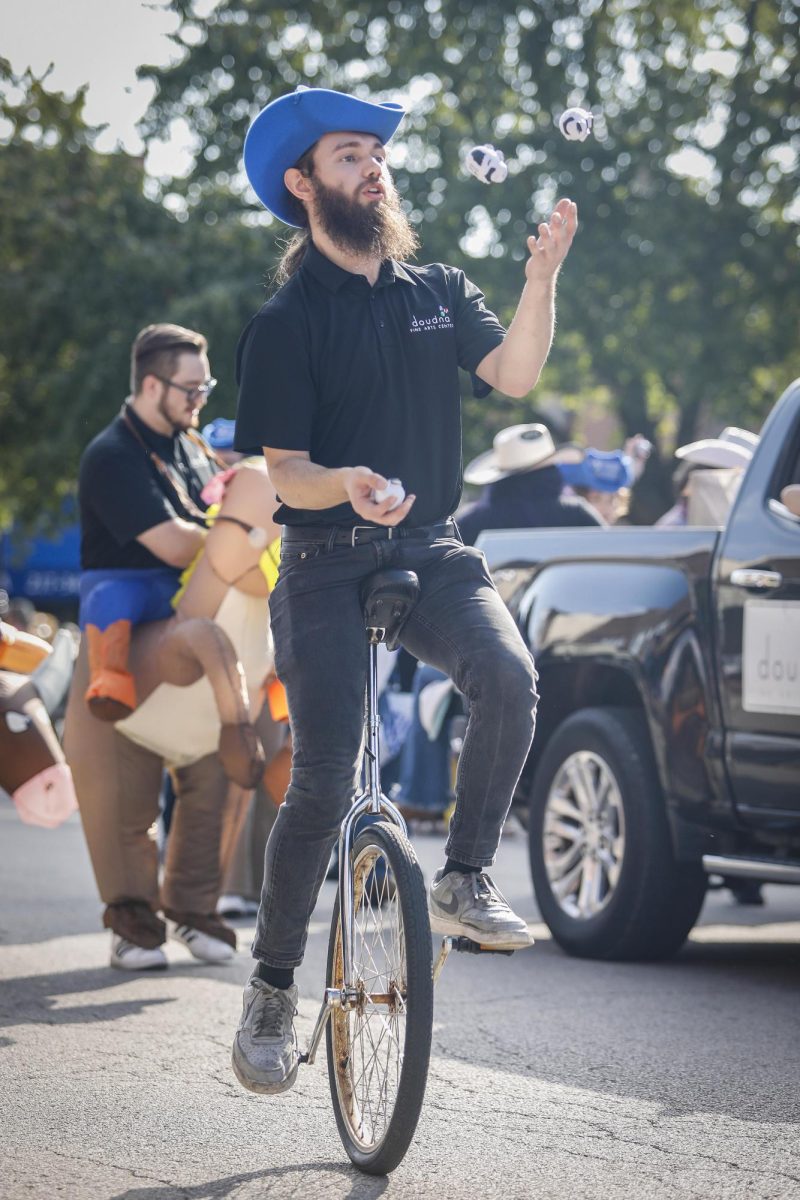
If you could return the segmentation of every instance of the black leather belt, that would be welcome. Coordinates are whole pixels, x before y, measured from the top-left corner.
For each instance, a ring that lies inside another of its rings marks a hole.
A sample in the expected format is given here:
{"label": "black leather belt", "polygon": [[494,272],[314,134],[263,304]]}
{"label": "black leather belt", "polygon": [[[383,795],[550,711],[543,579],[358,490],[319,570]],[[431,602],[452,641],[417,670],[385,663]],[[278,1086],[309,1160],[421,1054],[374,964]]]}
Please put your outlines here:
{"label": "black leather belt", "polygon": [[324,542],[332,546],[348,545],[354,547],[362,543],[380,540],[391,540],[408,538],[430,540],[445,537],[458,537],[454,520],[450,520],[427,526],[371,526],[359,525],[353,527],[317,525],[283,526],[282,537],[283,542],[312,541]]}

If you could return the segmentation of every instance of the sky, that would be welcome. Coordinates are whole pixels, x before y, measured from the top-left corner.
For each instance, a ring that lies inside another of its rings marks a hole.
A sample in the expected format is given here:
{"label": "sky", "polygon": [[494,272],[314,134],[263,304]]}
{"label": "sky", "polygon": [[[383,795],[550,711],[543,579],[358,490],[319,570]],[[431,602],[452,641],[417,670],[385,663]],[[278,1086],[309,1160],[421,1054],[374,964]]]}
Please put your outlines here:
{"label": "sky", "polygon": [[[153,86],[136,78],[136,67],[142,64],[167,65],[180,55],[168,36],[178,28],[178,17],[167,10],[167,0],[0,0],[0,53],[18,73],[30,67],[39,75],[53,63],[48,85],[72,95],[82,84],[89,83],[85,113],[88,124],[109,124],[97,143],[100,150],[111,150],[119,143],[130,153],[141,154],[144,147],[134,127],[152,99]],[[179,130],[169,144],[153,146],[145,163],[150,174],[182,174],[191,164],[188,133]],[[215,0],[207,0],[206,11],[212,10]]]}

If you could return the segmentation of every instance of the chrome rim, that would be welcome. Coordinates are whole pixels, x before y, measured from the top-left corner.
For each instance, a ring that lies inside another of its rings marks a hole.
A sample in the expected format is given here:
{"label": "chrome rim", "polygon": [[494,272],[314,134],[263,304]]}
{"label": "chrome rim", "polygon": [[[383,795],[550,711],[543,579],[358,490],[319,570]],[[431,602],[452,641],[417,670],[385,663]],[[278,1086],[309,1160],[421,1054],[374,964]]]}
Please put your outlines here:
{"label": "chrome rim", "polygon": [[618,884],[625,848],[625,825],[621,791],[613,773],[605,760],[591,751],[578,751],[565,760],[552,783],[545,808],[543,834],[544,863],[551,891],[561,909],[572,918],[582,920],[594,917],[607,906]]}
{"label": "chrome rim", "polygon": [[[337,1089],[351,1136],[361,1149],[373,1151],[385,1137],[394,1110],[402,1071],[405,1044],[407,987],[405,936],[399,897],[388,861],[377,846],[367,846],[354,863],[355,935],[353,950],[354,987],[357,994],[351,1006],[333,1011],[333,1046]],[[341,931],[339,927],[335,957],[335,982],[341,987]]]}

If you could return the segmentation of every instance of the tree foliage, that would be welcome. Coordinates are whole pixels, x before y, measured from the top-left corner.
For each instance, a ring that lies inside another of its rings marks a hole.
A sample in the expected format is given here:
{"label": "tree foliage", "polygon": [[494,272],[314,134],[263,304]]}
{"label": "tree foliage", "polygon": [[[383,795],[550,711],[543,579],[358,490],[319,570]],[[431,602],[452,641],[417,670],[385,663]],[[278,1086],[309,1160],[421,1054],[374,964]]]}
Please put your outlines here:
{"label": "tree foliage", "polygon": [[124,153],[102,154],[93,149],[94,131],[83,122],[83,92],[70,100],[29,75],[16,79],[0,61],[0,78],[5,84],[2,114],[7,125],[0,160],[0,238],[4,265],[0,287],[0,526],[14,515],[30,521],[49,509],[58,512],[60,499],[74,488],[79,455],[86,444],[112,417],[128,393],[130,345],[138,330],[153,321],[171,320],[206,331],[223,385],[218,403],[231,412],[235,403],[230,367],[238,334],[249,313],[263,273],[253,232],[242,225],[217,230],[203,221],[183,224],[145,194],[143,162]]}
{"label": "tree foliage", "polygon": [[[788,0],[673,0],[659,9],[622,0],[547,0],[526,4],[454,0],[392,0],[378,12],[371,3],[281,6],[259,0],[224,0],[203,20],[195,0],[173,0],[184,21],[175,39],[187,53],[174,68],[147,71],[160,90],[143,126],[146,136],[165,136],[176,119],[184,119],[196,134],[197,166],[182,186],[190,211],[227,213],[244,203],[258,209],[239,167],[248,122],[265,103],[302,82],[386,98],[405,95],[410,109],[394,154],[396,180],[423,238],[424,257],[463,264],[503,315],[510,316],[521,285],[525,237],[563,193],[577,200],[583,226],[559,285],[560,330],[543,386],[574,399],[600,390],[609,396],[625,432],[673,427],[681,441],[692,435],[699,418],[757,424],[800,363],[797,350],[797,173],[800,132],[797,65],[797,8]],[[458,166],[467,145],[488,140],[501,147],[510,163],[510,179],[500,187],[484,187]],[[597,113],[595,136],[585,144],[563,141],[554,124],[560,110],[580,102]],[[500,410],[471,408],[467,442],[477,449],[496,426]]]}
{"label": "tree foliage", "polygon": [[[619,431],[686,441],[700,424],[738,422],[755,427],[800,365],[797,340],[800,113],[798,106],[798,12],[791,0],[675,0],[656,8],[626,0],[540,0],[526,4],[478,0],[324,0],[287,7],[267,0],[221,0],[209,16],[206,0],[173,0],[183,58],[170,69],[142,68],[159,89],[141,128],[147,140],[168,136],[176,121],[185,121],[195,138],[196,164],[186,179],[147,180],[142,161],[120,152],[100,155],[82,116],[83,94],[67,100],[30,75],[17,80],[0,60],[0,316],[0,510],[34,514],[73,486],[80,449],[111,416],[127,391],[129,343],[144,323],[171,319],[200,329],[210,338],[213,369],[221,381],[213,413],[233,411],[232,356],[239,331],[259,302],[285,230],[260,209],[241,172],[241,149],[248,123],[265,103],[302,83],[406,100],[409,113],[393,148],[394,177],[423,242],[422,258],[461,264],[504,318],[510,318],[522,284],[526,236],[564,193],[578,202],[582,226],[559,282],[557,339],[540,389],[520,403],[497,397],[466,401],[465,452],[478,453],[504,423],[530,418],[555,394],[576,411],[599,397],[619,418]],[[466,147],[487,140],[502,148],[511,166],[506,184],[486,188],[459,167]],[[554,122],[564,106],[583,103],[596,113],[595,134],[585,144],[562,140]]]}

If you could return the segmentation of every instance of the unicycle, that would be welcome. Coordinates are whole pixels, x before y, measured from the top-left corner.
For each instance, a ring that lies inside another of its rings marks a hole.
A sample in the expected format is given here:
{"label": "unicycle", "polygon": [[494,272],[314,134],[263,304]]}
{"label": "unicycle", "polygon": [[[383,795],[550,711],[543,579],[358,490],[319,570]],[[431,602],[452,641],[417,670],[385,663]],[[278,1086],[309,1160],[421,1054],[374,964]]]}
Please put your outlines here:
{"label": "unicycle", "polygon": [[[361,599],[369,648],[365,727],[366,782],[343,821],[339,839],[339,883],[331,924],[324,1000],[307,1051],[300,1060],[312,1064],[325,1031],[330,1088],[338,1131],[348,1156],[359,1169],[371,1174],[387,1174],[401,1162],[414,1136],[425,1092],[429,1064],[433,1015],[433,972],[431,934],[425,885],[402,815],[381,791],[377,707],[377,647],[382,641],[392,646],[418,595],[419,584],[415,573],[391,568],[371,574],[362,584]],[[374,821],[358,831],[359,818],[369,814]]]}

